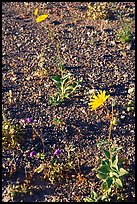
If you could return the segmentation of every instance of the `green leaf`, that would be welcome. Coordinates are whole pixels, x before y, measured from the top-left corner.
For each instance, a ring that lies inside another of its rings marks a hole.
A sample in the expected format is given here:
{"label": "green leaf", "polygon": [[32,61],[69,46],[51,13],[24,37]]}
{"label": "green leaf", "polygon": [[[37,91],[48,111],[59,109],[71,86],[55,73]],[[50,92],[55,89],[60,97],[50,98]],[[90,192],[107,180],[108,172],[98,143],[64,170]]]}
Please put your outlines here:
{"label": "green leaf", "polygon": [[95,191],[92,191],[90,195],[90,197],[88,197],[84,198],[84,202],[97,202],[97,195]]}
{"label": "green leaf", "polygon": [[37,157],[43,160],[44,160],[46,155],[43,153],[39,153],[41,152],[37,153]]}
{"label": "green leaf", "polygon": [[108,174],[98,173],[97,176],[99,179],[106,179],[108,176]]}
{"label": "green leaf", "polygon": [[104,144],[108,144],[108,141],[100,141],[97,143],[97,147],[100,147]]}
{"label": "green leaf", "polygon": [[106,195],[105,193],[101,198],[102,201],[105,201],[108,197],[107,193]]}
{"label": "green leaf", "polygon": [[106,182],[109,189],[113,183],[113,178],[112,177],[108,177],[106,180]]}
{"label": "green leaf", "polygon": [[75,87],[75,89],[79,87],[81,87],[80,82],[78,81],[76,82],[75,82],[72,84],[71,84],[74,89]]}
{"label": "green leaf", "polygon": [[73,86],[71,85],[70,85],[66,87],[65,90],[66,91],[72,92],[71,91],[73,90]]}
{"label": "green leaf", "polygon": [[105,155],[109,160],[110,158],[110,152],[106,150],[103,148],[102,149]]}
{"label": "green leaf", "polygon": [[118,174],[119,173],[118,168],[118,166],[116,164],[115,166],[111,166],[110,169],[114,172]]}
{"label": "green leaf", "polygon": [[[78,88],[81,86],[79,85],[75,83],[76,84],[72,84],[68,86],[67,86],[66,90],[72,93],[73,92]],[[69,88],[68,89],[68,87],[69,87]]]}
{"label": "green leaf", "polygon": [[95,199],[97,198],[97,193],[93,190],[91,193],[91,197]]}
{"label": "green leaf", "polygon": [[68,78],[64,78],[66,79],[62,79],[62,83],[64,87],[65,85],[67,87],[70,83],[70,79]]}
{"label": "green leaf", "polygon": [[52,105],[58,104],[62,101],[60,101],[60,98],[57,92],[56,95],[50,97],[49,100],[49,104]]}
{"label": "green leaf", "polygon": [[119,187],[123,187],[123,186],[122,182],[119,178],[115,180],[115,182]]}
{"label": "green leaf", "polygon": [[113,147],[115,148],[111,148],[111,150],[114,154],[115,151],[115,153],[119,151],[121,149],[123,149],[123,147]]}
{"label": "green leaf", "polygon": [[46,155],[43,153],[41,153],[40,157],[43,161],[44,160]]}
{"label": "green leaf", "polygon": [[59,63],[58,66],[61,71],[63,68],[63,67],[62,63]]}
{"label": "green leaf", "polygon": [[64,98],[69,99],[70,97],[70,93],[65,93]]}
{"label": "green leaf", "polygon": [[94,199],[90,198],[91,197],[86,197],[85,199],[84,197],[84,202],[95,202]]}
{"label": "green leaf", "polygon": [[108,188],[107,182],[106,181],[102,183],[102,188],[105,190],[109,189]]}
{"label": "green leaf", "polygon": [[64,74],[62,78],[64,79],[69,78],[71,78],[69,77],[73,74],[69,73],[66,73],[68,74]]}
{"label": "green leaf", "polygon": [[105,174],[110,172],[110,169],[108,165],[102,165],[98,170],[98,172],[105,173]]}
{"label": "green leaf", "polygon": [[78,84],[79,83],[75,82],[71,84],[74,89]]}
{"label": "green leaf", "polygon": [[109,165],[109,160],[102,160],[102,165]]}
{"label": "green leaf", "polygon": [[61,83],[57,83],[56,85],[60,90],[61,88]]}
{"label": "green leaf", "polygon": [[52,76],[52,80],[56,83],[61,83],[61,78],[59,76],[55,75],[56,76]]}
{"label": "green leaf", "polygon": [[116,178],[114,177],[119,178],[119,174],[113,171],[110,171],[109,176],[114,178]]}
{"label": "green leaf", "polygon": [[128,170],[127,172],[124,168],[120,168],[119,171],[119,175],[122,176],[126,174],[128,174]]}
{"label": "green leaf", "polygon": [[112,164],[117,161],[114,160],[118,159],[116,157],[116,154],[112,156]]}
{"label": "green leaf", "polygon": [[118,172],[118,155],[114,155],[116,156],[112,157],[112,167],[114,167]]}

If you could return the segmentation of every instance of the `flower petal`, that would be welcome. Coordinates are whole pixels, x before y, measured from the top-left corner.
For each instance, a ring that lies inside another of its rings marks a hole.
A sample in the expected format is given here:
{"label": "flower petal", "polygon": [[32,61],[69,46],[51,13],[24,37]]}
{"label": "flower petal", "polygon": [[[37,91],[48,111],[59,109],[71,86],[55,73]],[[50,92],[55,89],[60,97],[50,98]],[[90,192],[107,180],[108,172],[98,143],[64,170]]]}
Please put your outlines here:
{"label": "flower petal", "polygon": [[36,8],[34,12],[34,15],[37,15],[38,13],[38,8]]}
{"label": "flower petal", "polygon": [[38,23],[45,20],[48,16],[48,14],[45,14],[41,15],[36,18],[36,22]]}
{"label": "flower petal", "polygon": [[58,155],[61,154],[61,150],[57,149],[54,151],[54,155]]}
{"label": "flower petal", "polygon": [[90,103],[88,103],[89,107],[90,105],[92,109],[90,110],[95,110],[97,108],[102,105],[104,105],[104,102],[108,99],[110,95],[106,95],[105,96],[106,92],[105,90],[102,91],[101,89],[97,94],[97,96],[95,95],[90,98]]}
{"label": "flower petal", "polygon": [[30,151],[30,157],[32,157],[36,155],[37,154],[36,151],[32,151],[31,153]]}

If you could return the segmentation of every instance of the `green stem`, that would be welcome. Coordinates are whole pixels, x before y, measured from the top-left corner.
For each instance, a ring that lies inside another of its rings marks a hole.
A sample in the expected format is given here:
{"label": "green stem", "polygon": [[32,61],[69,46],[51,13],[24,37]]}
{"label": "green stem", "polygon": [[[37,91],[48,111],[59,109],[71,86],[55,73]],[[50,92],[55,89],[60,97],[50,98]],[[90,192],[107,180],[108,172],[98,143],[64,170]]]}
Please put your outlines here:
{"label": "green stem", "polygon": [[52,42],[54,38],[53,36],[52,29],[51,30],[47,24],[47,28],[49,32],[49,34],[51,41]]}
{"label": "green stem", "polygon": [[113,122],[113,117],[114,113],[113,108],[113,100],[112,102],[112,117],[110,119],[109,134],[108,137],[109,146],[110,156],[110,162],[112,159],[112,154],[110,144],[110,138],[112,130]]}
{"label": "green stem", "polygon": [[[110,162],[112,158],[111,145],[111,135],[113,123],[113,117],[114,113],[113,108],[113,100],[112,103],[112,117],[110,119],[109,131],[108,138],[109,149],[110,155]],[[109,111],[107,107],[105,105],[105,107],[107,111],[108,114],[109,112]]]}
{"label": "green stem", "polygon": [[[56,43],[55,41],[56,45],[55,45],[57,56],[57,60],[59,63],[60,64],[61,64],[59,68],[60,68],[61,76],[61,81],[62,79],[61,86],[61,99],[64,100],[64,92],[63,77],[63,70],[60,56],[59,51],[59,47],[60,43],[59,45],[59,39],[57,39]],[[51,42],[56,39],[54,37],[53,34],[52,29],[48,27],[50,26],[47,25],[47,29],[48,29],[51,41]]]}
{"label": "green stem", "polygon": [[[110,148],[110,141],[111,129],[112,129],[111,124],[111,119],[110,117],[110,121],[109,132],[108,138],[109,150]],[[106,106],[106,105],[103,106],[106,108],[107,114],[109,114],[109,112],[110,112]]]}
{"label": "green stem", "polygon": [[[49,32],[49,35],[50,37],[52,43],[55,39],[53,35],[52,29],[47,25],[47,28]],[[60,59],[59,52],[58,46],[59,48],[59,41],[57,41],[55,47],[56,47],[57,59],[61,60]]]}

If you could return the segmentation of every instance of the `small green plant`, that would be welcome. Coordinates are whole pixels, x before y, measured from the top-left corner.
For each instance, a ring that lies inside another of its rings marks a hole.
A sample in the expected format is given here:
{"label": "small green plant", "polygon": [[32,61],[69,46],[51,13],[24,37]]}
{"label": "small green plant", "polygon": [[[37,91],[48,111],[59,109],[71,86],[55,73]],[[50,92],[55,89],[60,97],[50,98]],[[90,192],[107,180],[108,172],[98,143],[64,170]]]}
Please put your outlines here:
{"label": "small green plant", "polygon": [[65,149],[67,153],[67,164],[69,171],[71,169],[75,169],[75,168],[73,164],[75,162],[71,160],[71,152],[75,152],[75,148],[71,145],[67,146],[68,145],[65,145]]}
{"label": "small green plant", "polygon": [[120,29],[119,30],[117,34],[117,35],[121,42],[130,42],[132,40],[132,36],[131,29],[126,25],[122,25],[124,26]]}
{"label": "small green plant", "polygon": [[62,162],[61,162],[59,158],[56,157],[55,159],[55,156],[51,162],[51,164],[49,170],[49,179],[52,184],[56,181],[60,182],[61,180],[61,178],[62,180],[64,176],[63,173],[63,166],[64,166]]}
{"label": "small green plant", "polygon": [[60,104],[66,100],[64,99],[69,99],[76,90],[79,86],[80,88],[80,81],[76,82],[74,78],[73,78],[71,73],[66,73],[63,69],[62,62],[61,64],[60,62],[59,67],[61,73],[60,76],[56,75],[52,76],[52,80],[54,81],[56,88],[57,88],[55,93],[50,97],[49,104],[51,105],[55,105]]}
{"label": "small green plant", "polygon": [[[36,169],[35,167],[33,173],[40,173],[42,172],[44,176],[44,179],[46,179],[50,181],[53,185],[55,182],[59,182],[63,179],[66,179],[70,172],[72,172],[76,173],[76,168],[74,162],[74,160],[70,157],[72,156],[72,152],[74,152],[75,148],[74,149],[72,145],[66,146],[68,145],[65,145],[65,149],[67,153],[67,155],[64,155],[61,150],[57,149],[54,151],[54,155],[51,158],[47,157],[46,158],[44,157],[42,162]],[[39,158],[40,158],[38,154],[34,157]]]}
{"label": "small green plant", "polygon": [[15,126],[11,124],[11,122],[7,120],[3,112],[2,116],[3,114],[2,129],[2,143],[3,147],[7,147],[6,146],[9,148],[10,147],[15,147],[16,145],[18,146],[23,139],[23,137],[21,137],[23,134],[23,132],[20,126],[16,126],[15,128]]}
{"label": "small green plant", "polygon": [[29,190],[27,185],[25,183],[20,185],[9,184],[7,188],[7,198],[8,196],[9,200],[13,200],[11,201],[13,202],[16,196],[20,196],[21,194],[25,194],[31,191]]}
{"label": "small green plant", "polygon": [[57,125],[62,124],[62,122],[59,118],[55,118],[52,120],[56,123],[54,124],[59,124]]}
{"label": "small green plant", "polygon": [[65,118],[55,117],[54,119],[53,117],[52,123],[56,128],[61,130],[64,131],[66,126],[66,122]]}
{"label": "small green plant", "polygon": [[106,201],[110,201],[110,196],[112,196],[116,194],[117,192],[117,188],[121,188],[123,187],[123,183],[122,183],[124,174],[125,176],[129,172],[120,166],[123,165],[119,162],[118,157],[118,151],[123,148],[114,146],[109,149],[111,150],[105,149],[103,146],[102,148],[103,142],[100,142],[98,145],[102,150],[106,158],[105,159],[101,159],[101,163],[97,170],[96,168],[95,170],[97,171],[97,178],[99,178],[101,180],[102,184],[100,189],[101,195],[100,192],[97,196],[97,193],[94,191],[92,191],[90,197],[87,197],[83,200],[86,202],[91,202]]}
{"label": "small green plant", "polygon": [[59,157],[59,156],[61,153],[61,151],[59,150],[55,150],[54,155],[50,161],[47,157],[39,166],[40,167],[38,167],[34,169],[34,173],[39,173],[43,172],[44,174],[44,178],[47,178],[52,184],[56,181],[59,181],[64,177],[63,172],[64,165]]}
{"label": "small green plant", "polygon": [[100,142],[99,147],[103,150],[104,156],[105,154],[106,159],[102,159],[101,163],[97,171],[98,172],[97,176],[102,182],[103,194],[102,198],[103,200],[108,198],[110,194],[111,192],[112,194],[112,189],[121,188],[123,187],[122,180],[123,182],[123,176],[128,173],[125,169],[120,166],[123,165],[119,162],[118,157],[118,151],[123,148],[121,147],[111,147],[109,151],[101,146],[102,145]]}
{"label": "small green plant", "polygon": [[118,14],[119,18],[119,22],[120,22],[117,30],[116,31],[117,36],[119,40],[123,43],[127,42],[131,42],[132,38],[131,26],[133,23],[130,19],[130,21],[127,19],[125,19],[123,18],[121,13]]}
{"label": "small green plant", "polygon": [[[113,125],[117,122],[115,122],[113,107],[115,105],[115,101],[111,98],[112,102],[112,113],[111,117],[109,117],[110,122],[108,138],[108,141],[102,142],[101,141],[96,145],[102,150],[105,157],[105,159],[100,159],[100,164],[98,168],[94,168],[94,169],[97,173],[97,179],[98,177],[101,181],[101,186],[99,190],[98,194],[94,191],[92,191],[90,197],[87,197],[83,200],[86,202],[91,202],[106,201],[110,201],[111,199],[110,197],[116,194],[117,196],[117,189],[123,187],[123,176],[129,172],[122,168],[122,164],[119,162],[118,155],[118,151],[123,148],[115,145],[112,142],[110,137],[111,135]],[[101,106],[103,107],[105,102],[110,96],[111,95],[105,96],[106,91],[100,91],[97,96],[95,95],[90,98],[90,101],[89,105],[90,107],[91,105],[92,111],[96,109]],[[105,107],[107,111],[107,115],[110,112],[106,106]],[[104,149],[104,145],[108,145],[107,149],[106,146]]]}

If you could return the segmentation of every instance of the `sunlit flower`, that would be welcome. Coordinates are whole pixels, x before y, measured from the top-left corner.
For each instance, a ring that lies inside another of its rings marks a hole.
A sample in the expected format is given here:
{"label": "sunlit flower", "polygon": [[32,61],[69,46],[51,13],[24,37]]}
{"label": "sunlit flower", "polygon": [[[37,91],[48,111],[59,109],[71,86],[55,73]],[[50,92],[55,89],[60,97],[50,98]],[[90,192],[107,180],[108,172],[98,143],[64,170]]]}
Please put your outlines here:
{"label": "sunlit flower", "polygon": [[36,155],[37,154],[36,151],[32,151],[31,153],[30,151],[30,157],[32,157]]}
{"label": "sunlit flower", "polygon": [[37,15],[38,13],[38,8],[36,8],[34,12],[34,15]]}
{"label": "sunlit flower", "polygon": [[111,96],[109,95],[105,95],[106,93],[105,89],[104,91],[100,90],[100,94],[99,91],[97,95],[93,95],[90,99],[90,103],[88,103],[89,107],[90,105],[92,109],[90,110],[94,110],[98,108],[99,106],[104,105],[104,102]]}
{"label": "sunlit flower", "polygon": [[61,154],[61,150],[57,149],[59,150],[55,150],[54,155],[58,155]]}
{"label": "sunlit flower", "polygon": [[48,14],[45,14],[41,15],[36,18],[36,22],[38,23],[45,20],[48,16]]}
{"label": "sunlit flower", "polygon": [[26,118],[24,121],[27,123],[33,123],[33,119],[31,118]]}

